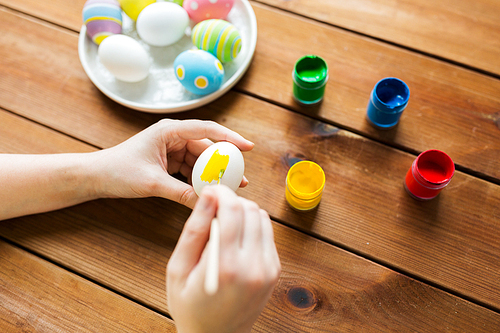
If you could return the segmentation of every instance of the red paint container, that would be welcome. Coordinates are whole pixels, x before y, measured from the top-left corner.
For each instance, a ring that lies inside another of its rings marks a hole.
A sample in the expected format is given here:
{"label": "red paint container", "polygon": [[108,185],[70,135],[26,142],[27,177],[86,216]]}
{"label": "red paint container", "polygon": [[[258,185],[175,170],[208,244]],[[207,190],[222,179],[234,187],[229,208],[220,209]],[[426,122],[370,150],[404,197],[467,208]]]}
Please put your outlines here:
{"label": "red paint container", "polygon": [[420,200],[429,200],[435,198],[444,187],[450,182],[455,170],[454,164],[451,158],[444,152],[437,150],[428,150],[421,153],[414,161],[411,167],[406,174],[405,183],[405,187],[408,193],[413,197]]}

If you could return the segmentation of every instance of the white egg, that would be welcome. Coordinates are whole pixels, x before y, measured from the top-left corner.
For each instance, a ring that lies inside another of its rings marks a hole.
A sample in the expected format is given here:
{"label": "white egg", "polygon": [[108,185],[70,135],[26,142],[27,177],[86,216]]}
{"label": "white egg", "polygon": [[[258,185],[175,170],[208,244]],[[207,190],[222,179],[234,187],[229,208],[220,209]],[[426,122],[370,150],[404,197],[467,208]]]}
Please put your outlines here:
{"label": "white egg", "polygon": [[200,195],[202,188],[207,185],[213,185],[217,184],[221,170],[224,170],[221,177],[220,184],[226,185],[234,191],[238,189],[243,178],[244,170],[244,161],[242,153],[234,144],[227,142],[218,142],[207,148],[198,158],[193,168],[192,175],[192,182],[195,192]]}
{"label": "white egg", "polygon": [[185,9],[177,4],[169,2],[157,2],[148,6],[142,10],[138,17],[136,27],[138,33],[142,40],[151,45],[156,46],[165,46],[170,45],[178,41],[184,36],[184,33],[189,24],[189,17]]}
{"label": "white egg", "polygon": [[98,56],[100,61],[108,71],[121,81],[130,82],[137,82],[143,80],[148,76],[151,63],[151,59],[145,49],[141,46],[139,42],[129,36],[117,34],[108,37],[102,41],[98,49]]}

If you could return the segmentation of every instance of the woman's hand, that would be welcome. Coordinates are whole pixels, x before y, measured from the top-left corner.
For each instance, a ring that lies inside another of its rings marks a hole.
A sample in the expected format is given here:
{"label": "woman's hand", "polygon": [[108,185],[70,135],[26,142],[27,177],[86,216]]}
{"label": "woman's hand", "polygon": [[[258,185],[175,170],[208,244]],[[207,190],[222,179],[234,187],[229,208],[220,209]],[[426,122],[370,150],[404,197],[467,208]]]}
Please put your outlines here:
{"label": "woman's hand", "polygon": [[[214,141],[228,141],[234,144],[242,151],[250,151],[253,147],[253,143],[245,139],[240,135],[212,121],[189,120],[182,121],[165,119],[151,126],[122,143],[114,147],[97,152],[97,158],[96,162],[103,171],[97,185],[100,196],[111,197],[131,198],[155,196],[167,198],[193,208],[197,198],[193,188],[189,185],[172,177],[171,174],[180,173],[190,181],[192,169],[197,158]],[[246,186],[248,182],[245,177],[240,186]]]}
{"label": "woman's hand", "polygon": [[[222,185],[205,187],[190,217],[186,223],[177,245],[167,266],[167,299],[170,312],[180,333],[219,332],[249,332],[269,299],[278,280],[281,269],[280,263],[274,240],[272,225],[268,214],[251,201],[239,197],[230,189]],[[207,261],[206,246],[209,236],[211,221],[216,215],[220,224],[219,288],[215,295],[210,296],[205,292],[204,283]]]}

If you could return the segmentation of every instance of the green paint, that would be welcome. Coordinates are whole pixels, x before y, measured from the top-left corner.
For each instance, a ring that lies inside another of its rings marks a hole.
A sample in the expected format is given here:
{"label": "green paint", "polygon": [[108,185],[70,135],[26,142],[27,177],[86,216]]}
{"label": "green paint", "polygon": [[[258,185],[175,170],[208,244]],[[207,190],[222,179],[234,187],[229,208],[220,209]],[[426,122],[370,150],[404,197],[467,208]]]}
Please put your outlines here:
{"label": "green paint", "polygon": [[304,104],[313,104],[319,102],[323,97],[326,83],[328,79],[328,70],[326,62],[320,57],[313,55],[306,55],[298,60],[295,65],[293,74],[294,84],[294,89],[293,91],[295,99]]}
{"label": "green paint", "polygon": [[[318,82],[324,80],[326,76],[326,71],[325,67],[321,66],[321,64],[317,64],[313,63],[308,66],[304,68],[300,68],[298,69],[297,73],[301,80],[312,83]],[[318,65],[319,66],[314,66],[314,65]]]}

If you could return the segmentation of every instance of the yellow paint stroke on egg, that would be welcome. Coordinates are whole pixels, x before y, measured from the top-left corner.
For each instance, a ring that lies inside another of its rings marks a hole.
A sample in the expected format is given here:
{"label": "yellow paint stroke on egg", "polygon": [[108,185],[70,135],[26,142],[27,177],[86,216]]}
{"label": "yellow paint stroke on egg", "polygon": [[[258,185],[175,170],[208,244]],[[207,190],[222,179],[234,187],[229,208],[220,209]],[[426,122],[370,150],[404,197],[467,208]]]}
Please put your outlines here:
{"label": "yellow paint stroke on egg", "polygon": [[219,150],[217,148],[207,163],[200,177],[202,181],[210,183],[215,180],[218,181],[221,170],[226,170],[229,160],[229,155],[223,155],[219,154]]}

